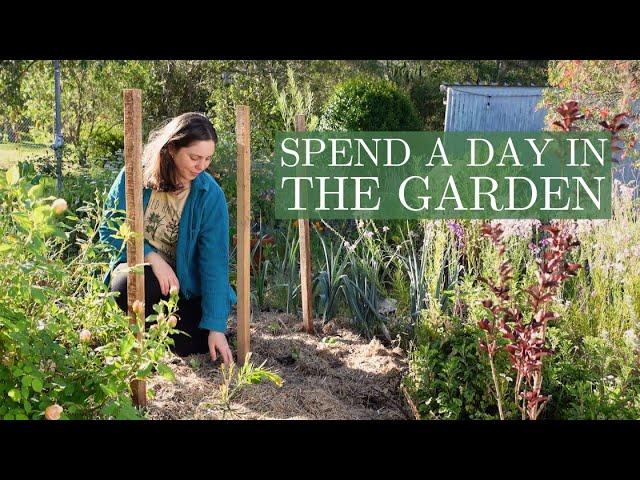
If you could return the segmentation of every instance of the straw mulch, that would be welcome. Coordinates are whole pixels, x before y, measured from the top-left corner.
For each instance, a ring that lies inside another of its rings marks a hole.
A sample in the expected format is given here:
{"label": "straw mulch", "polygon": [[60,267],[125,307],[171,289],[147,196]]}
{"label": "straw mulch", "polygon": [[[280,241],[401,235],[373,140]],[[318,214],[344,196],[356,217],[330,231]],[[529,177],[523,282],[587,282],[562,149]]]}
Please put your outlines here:
{"label": "straw mulch", "polygon": [[[220,387],[223,381],[219,360],[213,363],[206,354],[183,358],[172,356],[169,365],[176,377],[174,383],[158,376],[151,378],[147,387],[155,393],[149,401],[148,416],[152,419],[400,419],[413,418],[400,390],[400,380],[406,369],[406,356],[399,347],[387,348],[375,339],[368,342],[348,328],[344,320],[330,323],[324,329],[320,323],[316,322],[316,334],[311,335],[300,331],[300,318],[282,313],[263,312],[254,316],[251,323],[251,361],[256,367],[265,362],[264,367],[278,374],[284,381],[281,387],[269,381],[244,386],[230,402],[221,402]],[[230,329],[228,338],[235,339],[235,331]]]}

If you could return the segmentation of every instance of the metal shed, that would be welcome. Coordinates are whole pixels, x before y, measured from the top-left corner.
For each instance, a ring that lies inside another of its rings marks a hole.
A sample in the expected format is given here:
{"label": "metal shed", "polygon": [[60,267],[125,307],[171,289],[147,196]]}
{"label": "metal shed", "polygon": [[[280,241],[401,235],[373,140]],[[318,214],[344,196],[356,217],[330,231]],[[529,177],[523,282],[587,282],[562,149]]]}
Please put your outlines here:
{"label": "metal shed", "polygon": [[440,88],[446,95],[445,103],[446,107],[444,131],[539,131],[543,129],[546,110],[536,108],[542,97],[543,87],[536,86],[458,85],[443,84]]}
{"label": "metal shed", "polygon": [[[545,87],[539,86],[462,85],[458,84],[442,84],[439,89],[446,94],[445,104],[446,108],[444,130],[455,132],[522,131],[542,131],[545,126],[545,120],[546,110],[536,108],[540,101]],[[613,167],[613,177],[626,184],[640,185],[640,170],[634,164],[634,160],[629,157]],[[635,104],[633,109],[636,113],[640,108],[640,104]],[[631,126],[634,130],[638,130],[638,124]],[[635,195],[640,196],[640,190],[636,189]]]}

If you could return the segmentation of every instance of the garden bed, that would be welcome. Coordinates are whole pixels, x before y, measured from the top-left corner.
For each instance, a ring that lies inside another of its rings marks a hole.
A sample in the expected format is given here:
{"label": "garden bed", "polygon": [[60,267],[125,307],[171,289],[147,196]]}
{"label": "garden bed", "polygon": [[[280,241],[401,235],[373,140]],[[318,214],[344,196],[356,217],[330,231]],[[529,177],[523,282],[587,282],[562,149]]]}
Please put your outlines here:
{"label": "garden bed", "polygon": [[[318,334],[312,335],[300,331],[300,321],[295,316],[277,313],[260,313],[252,318],[251,331],[252,362],[256,367],[265,362],[264,368],[276,373],[284,380],[282,386],[266,381],[244,387],[226,406],[221,400],[220,386],[224,383],[219,360],[213,363],[206,354],[172,358],[169,365],[177,377],[173,383],[157,375],[148,382],[148,388],[155,392],[154,398],[149,401],[148,416],[152,419],[402,419],[414,418],[398,386],[406,369],[406,358],[400,347],[386,348],[376,339],[368,342],[348,328],[344,321],[337,322],[323,332],[320,323],[315,323]],[[235,331],[229,330],[229,339],[235,339]]]}

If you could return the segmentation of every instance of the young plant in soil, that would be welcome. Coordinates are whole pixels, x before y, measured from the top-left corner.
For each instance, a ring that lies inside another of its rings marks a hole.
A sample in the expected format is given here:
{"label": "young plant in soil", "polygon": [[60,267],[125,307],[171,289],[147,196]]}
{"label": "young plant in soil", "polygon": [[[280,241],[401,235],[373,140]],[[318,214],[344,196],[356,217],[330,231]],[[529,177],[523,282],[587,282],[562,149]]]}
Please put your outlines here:
{"label": "young plant in soil", "polygon": [[264,381],[271,381],[279,387],[283,385],[283,379],[278,375],[268,369],[264,368],[266,361],[256,368],[250,360],[251,353],[249,353],[246,361],[242,367],[237,368],[235,362],[228,366],[221,364],[221,369],[223,380],[220,386],[220,405],[225,413],[231,410],[231,402],[240,392],[246,386],[252,384],[258,384]]}

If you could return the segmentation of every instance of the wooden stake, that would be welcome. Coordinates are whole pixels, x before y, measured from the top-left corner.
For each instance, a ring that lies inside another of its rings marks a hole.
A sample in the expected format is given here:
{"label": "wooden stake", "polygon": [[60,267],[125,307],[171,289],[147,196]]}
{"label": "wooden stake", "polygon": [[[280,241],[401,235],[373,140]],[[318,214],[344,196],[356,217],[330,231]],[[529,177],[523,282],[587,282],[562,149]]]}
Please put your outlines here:
{"label": "wooden stake", "polygon": [[[142,167],[141,163],[142,151],[142,125],[141,102],[141,89],[125,89],[123,93],[124,107],[124,138],[125,182],[127,221],[131,231],[137,233],[127,242],[127,262],[129,267],[142,264],[144,260],[143,239],[143,207],[142,184]],[[129,272],[127,281],[128,313],[132,324],[136,324],[136,315],[133,311],[133,305],[135,301],[145,302],[144,271],[140,273]],[[136,406],[146,406],[147,402],[145,381],[134,380],[131,385],[133,396],[133,401]],[[141,330],[136,336],[141,342],[144,329],[144,321]]]}
{"label": "wooden stake", "polygon": [[[300,266],[303,327],[305,332],[313,333],[314,329],[312,313],[312,284],[310,232],[310,225],[308,219],[299,218],[298,221],[300,245]],[[306,130],[306,124],[304,115],[299,114],[295,116],[295,131],[302,132]]]}
{"label": "wooden stake", "polygon": [[251,183],[250,172],[251,168],[250,149],[250,135],[249,106],[239,105],[236,109],[237,174],[237,295],[238,299],[237,306],[237,329],[238,361],[239,365],[243,365],[250,350],[250,230],[250,199]]}

